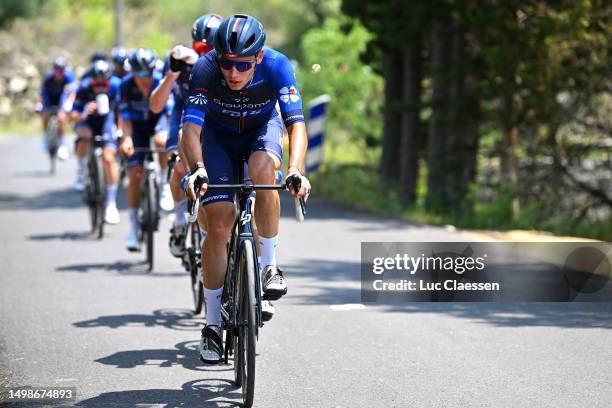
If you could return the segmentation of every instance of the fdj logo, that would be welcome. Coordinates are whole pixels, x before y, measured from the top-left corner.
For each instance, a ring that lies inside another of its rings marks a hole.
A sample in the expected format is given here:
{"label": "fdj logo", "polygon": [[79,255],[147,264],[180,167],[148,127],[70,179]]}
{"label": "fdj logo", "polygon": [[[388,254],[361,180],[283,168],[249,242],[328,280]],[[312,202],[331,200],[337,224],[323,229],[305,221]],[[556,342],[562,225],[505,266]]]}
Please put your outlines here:
{"label": "fdj logo", "polygon": [[251,221],[251,214],[248,214],[243,211],[241,215],[241,216],[240,220],[242,225],[245,225],[246,223]]}

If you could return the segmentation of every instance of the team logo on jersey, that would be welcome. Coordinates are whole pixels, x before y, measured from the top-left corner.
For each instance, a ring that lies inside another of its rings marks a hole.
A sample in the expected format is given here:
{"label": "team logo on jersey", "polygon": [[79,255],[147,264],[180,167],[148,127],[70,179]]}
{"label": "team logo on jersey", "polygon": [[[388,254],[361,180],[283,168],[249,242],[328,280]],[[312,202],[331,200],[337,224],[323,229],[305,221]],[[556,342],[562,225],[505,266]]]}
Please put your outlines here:
{"label": "team logo on jersey", "polygon": [[300,97],[297,90],[294,85],[290,87],[284,87],[280,89],[280,100],[286,103],[294,103],[300,100]]}
{"label": "team logo on jersey", "polygon": [[203,105],[207,104],[207,99],[205,95],[201,93],[198,93],[198,94],[190,96],[188,101],[197,105]]}

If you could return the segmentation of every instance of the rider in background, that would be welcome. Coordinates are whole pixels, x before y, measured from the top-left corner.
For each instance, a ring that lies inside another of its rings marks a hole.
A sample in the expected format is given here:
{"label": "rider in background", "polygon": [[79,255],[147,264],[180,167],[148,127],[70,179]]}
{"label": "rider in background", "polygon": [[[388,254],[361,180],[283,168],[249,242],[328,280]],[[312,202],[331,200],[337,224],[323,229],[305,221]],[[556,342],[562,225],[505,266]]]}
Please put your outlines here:
{"label": "rider in background", "polygon": [[[115,115],[115,108],[120,86],[120,80],[113,76],[113,68],[109,62],[102,60],[97,60],[90,69],[90,76],[82,81],[77,91],[70,118],[76,123],[75,128],[77,135],[77,145],[76,149],[78,162],[77,181],[81,190],[83,187],[85,166],[91,137],[98,135],[106,137],[103,147],[103,159],[106,183],[106,204],[104,218],[105,222],[112,224],[119,224],[119,215],[116,203],[119,173],[116,158],[117,143],[116,138]],[[99,101],[102,106],[97,105]]]}
{"label": "rider in background", "polygon": [[130,68],[128,60],[129,55],[127,49],[118,45],[111,50],[111,56],[112,62],[114,66],[114,74],[112,74],[120,79],[126,76],[129,72]]}
{"label": "rider in background", "polygon": [[[129,59],[132,72],[123,78],[120,88],[120,106],[123,137],[120,147],[122,154],[128,157],[127,164],[129,181],[127,191],[127,195],[130,224],[129,234],[125,243],[127,249],[131,251],[137,251],[141,248],[138,236],[139,227],[137,213],[140,200],[140,184],[143,173],[143,166],[145,154],[141,152],[135,153],[135,148],[150,148],[150,137],[154,135],[154,144],[157,149],[164,149],[166,142],[167,129],[158,129],[158,124],[163,115],[167,115],[171,105],[161,112],[155,113],[150,110],[149,100],[152,90],[156,88],[161,80],[161,74],[155,70],[157,57],[154,51],[148,48],[138,48],[132,54]],[[164,186],[167,164],[167,157],[166,153],[159,153],[160,176],[160,186]],[[160,204],[164,204],[162,199]]]}
{"label": "rider in background", "polygon": [[69,111],[68,106],[71,102],[70,94],[75,90],[72,88],[75,84],[75,75],[67,66],[67,59],[60,57],[55,59],[52,70],[46,73],[42,84],[41,91],[37,100],[37,110],[42,112],[43,129],[46,130],[48,125],[49,119],[53,111],[57,111],[58,126],[59,136],[61,141],[58,149],[57,156],[62,160],[66,160],[69,155],[64,136],[67,130],[67,119],[66,112]]}
{"label": "rider in background", "polygon": [[[170,116],[169,135],[166,144],[166,151],[170,154],[178,152],[181,126],[181,121],[186,99],[189,95],[189,77],[194,63],[202,56],[213,49],[212,43],[217,29],[222,21],[222,17],[216,14],[206,14],[196,19],[193,24],[192,33],[192,49],[178,44],[173,48],[166,59],[163,72],[164,77],[157,88],[153,92],[151,96],[151,110],[156,113],[162,110],[171,93],[174,97],[174,105]],[[170,185],[174,204],[175,217],[170,233],[169,245],[171,253],[176,257],[183,257],[185,247],[186,221],[185,217],[186,207],[186,197],[179,184],[187,170],[184,155],[175,163],[170,181]],[[202,221],[200,227],[204,227]],[[205,228],[201,229],[205,234]]]}

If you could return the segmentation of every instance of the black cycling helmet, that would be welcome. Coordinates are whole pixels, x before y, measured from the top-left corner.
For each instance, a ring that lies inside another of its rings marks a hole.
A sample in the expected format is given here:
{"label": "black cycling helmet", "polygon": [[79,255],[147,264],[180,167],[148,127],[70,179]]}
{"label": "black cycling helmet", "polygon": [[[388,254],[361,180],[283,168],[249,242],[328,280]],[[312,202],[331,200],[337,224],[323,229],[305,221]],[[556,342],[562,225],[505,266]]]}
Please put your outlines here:
{"label": "black cycling helmet", "polygon": [[194,21],[192,29],[192,38],[193,42],[203,42],[208,44],[212,47],[214,41],[214,37],[216,33],[219,26],[223,20],[222,16],[215,14],[207,14],[201,16]]}
{"label": "black cycling helmet", "polygon": [[115,47],[111,50],[111,57],[114,63],[118,65],[119,66],[123,66],[123,65],[125,61],[128,57],[128,53],[126,48],[119,46]]}
{"label": "black cycling helmet", "polygon": [[54,69],[58,69],[65,70],[67,66],[67,61],[65,58],[61,57],[57,57],[54,61],[53,63],[53,67]]}
{"label": "black cycling helmet", "polygon": [[108,56],[106,52],[99,50],[92,54],[90,58],[90,61],[92,64],[96,62],[96,61],[103,60],[108,61]]}
{"label": "black cycling helmet", "polygon": [[108,62],[103,60],[99,60],[94,62],[91,68],[91,75],[92,79],[110,79],[113,73],[113,65]]}
{"label": "black cycling helmet", "polygon": [[224,20],[218,28],[214,43],[214,48],[220,55],[224,55],[232,57],[240,57],[256,55],[263,48],[266,36],[262,24],[252,16],[237,14]]}
{"label": "black cycling helmet", "polygon": [[129,61],[132,71],[136,71],[153,70],[156,64],[157,58],[155,51],[149,48],[138,48],[134,50],[129,59]]}

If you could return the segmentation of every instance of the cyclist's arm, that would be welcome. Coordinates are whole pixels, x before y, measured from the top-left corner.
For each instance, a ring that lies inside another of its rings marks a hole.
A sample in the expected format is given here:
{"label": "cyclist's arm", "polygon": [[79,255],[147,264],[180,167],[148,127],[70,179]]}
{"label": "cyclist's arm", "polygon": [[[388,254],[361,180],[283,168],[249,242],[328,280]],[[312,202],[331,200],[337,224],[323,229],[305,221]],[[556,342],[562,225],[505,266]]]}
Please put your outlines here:
{"label": "cyclist's arm", "polygon": [[203,157],[200,142],[200,135],[202,127],[192,122],[185,122],[183,126],[183,134],[179,144],[182,151],[187,161],[185,168],[190,169],[194,163],[203,163]]}
{"label": "cyclist's arm", "polygon": [[128,119],[123,118],[121,124],[122,126],[121,131],[122,129],[123,138],[124,140],[129,139],[131,139],[133,131],[132,123],[131,120],[126,120]]}
{"label": "cyclist's arm", "polygon": [[156,89],[152,93],[150,97],[150,110],[155,113],[162,112],[170,95],[173,86],[180,73],[173,73],[169,70],[165,75]]}
{"label": "cyclist's arm", "polygon": [[[308,138],[305,123],[303,122],[296,122],[288,127],[289,143],[289,156],[288,167],[294,167],[303,175],[305,170],[304,165],[305,156],[308,144]],[[288,173],[292,170],[288,168]]]}

